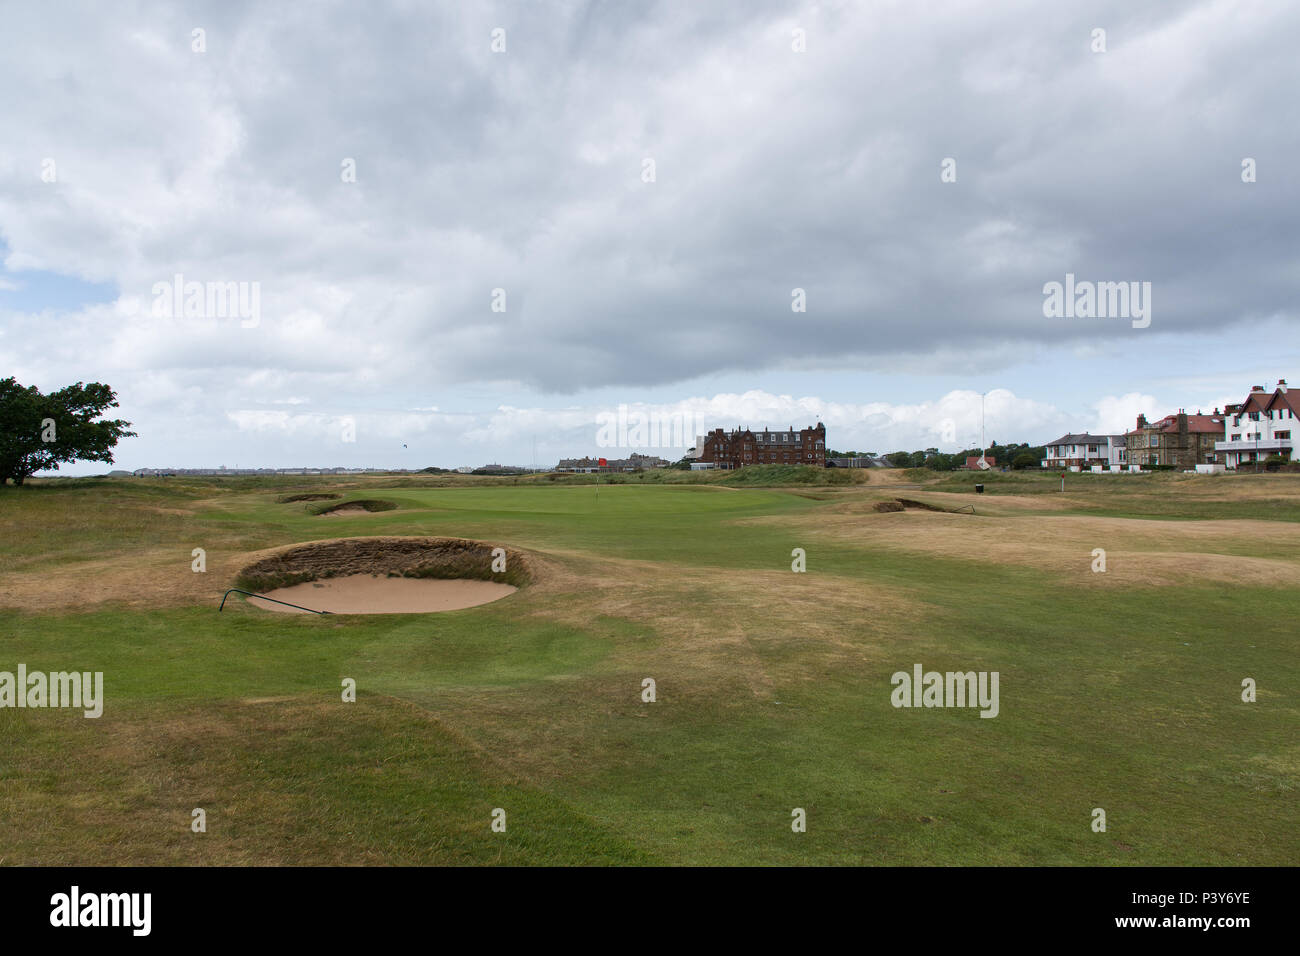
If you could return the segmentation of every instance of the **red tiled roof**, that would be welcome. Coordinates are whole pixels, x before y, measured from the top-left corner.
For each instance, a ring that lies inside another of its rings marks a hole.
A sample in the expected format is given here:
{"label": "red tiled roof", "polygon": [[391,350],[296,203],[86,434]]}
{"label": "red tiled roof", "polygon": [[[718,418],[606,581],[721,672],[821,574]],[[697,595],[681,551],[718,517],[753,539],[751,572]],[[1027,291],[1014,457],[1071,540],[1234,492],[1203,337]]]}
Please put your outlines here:
{"label": "red tiled roof", "polygon": [[1290,391],[1281,391],[1280,389],[1274,392],[1269,404],[1269,408],[1289,408],[1295,416],[1300,417],[1300,401],[1298,401],[1295,394]]}
{"label": "red tiled roof", "polygon": [[[1224,431],[1224,421],[1222,416],[1188,414],[1186,418],[1188,431],[1196,433],[1219,433]],[[1157,424],[1161,432],[1178,432],[1178,415],[1172,415],[1163,419]]]}

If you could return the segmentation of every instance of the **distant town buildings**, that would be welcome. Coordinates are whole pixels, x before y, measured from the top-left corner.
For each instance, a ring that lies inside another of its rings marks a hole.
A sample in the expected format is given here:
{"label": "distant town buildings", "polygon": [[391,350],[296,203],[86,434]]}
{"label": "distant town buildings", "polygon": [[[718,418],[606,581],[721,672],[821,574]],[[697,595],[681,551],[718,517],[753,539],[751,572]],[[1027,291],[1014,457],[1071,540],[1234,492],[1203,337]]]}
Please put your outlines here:
{"label": "distant town buildings", "polygon": [[135,477],[193,476],[324,475],[382,473],[410,473],[410,469],[370,468],[347,468],[343,467],[323,468],[304,467],[284,468],[229,468],[222,466],[217,468],[142,468],[134,470],[130,474]]}
{"label": "distant town buildings", "polygon": [[252,469],[219,467],[215,468],[141,468],[130,472],[116,471],[110,473],[110,477],[132,476],[137,477],[172,477],[185,476],[196,477],[219,476],[313,476],[375,474],[418,474],[431,471],[436,472],[452,471],[462,474],[484,473],[505,474],[526,474],[535,470],[521,466],[507,466],[493,463],[476,468],[467,465],[447,470],[439,468],[416,469],[398,468],[301,467]]}
{"label": "distant town buildings", "polygon": [[632,453],[628,459],[605,459],[605,463],[601,465],[601,459],[586,457],[579,459],[561,459],[555,470],[559,472],[582,473],[622,473],[669,467],[672,463],[660,457]]}

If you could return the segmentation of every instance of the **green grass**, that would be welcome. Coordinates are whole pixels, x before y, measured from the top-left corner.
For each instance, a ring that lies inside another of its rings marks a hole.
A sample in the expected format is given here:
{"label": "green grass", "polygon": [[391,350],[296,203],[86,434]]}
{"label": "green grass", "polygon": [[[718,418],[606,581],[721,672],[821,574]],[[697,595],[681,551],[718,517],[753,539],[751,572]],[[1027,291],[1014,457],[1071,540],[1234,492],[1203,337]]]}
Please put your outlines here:
{"label": "green grass", "polygon": [[[943,557],[904,551],[886,535],[914,515],[862,515],[858,535],[819,535],[845,502],[869,504],[890,490],[870,484],[808,492],[799,476],[757,469],[698,480],[626,483],[356,480],[39,482],[0,493],[0,669],[104,671],[107,703],[99,721],[61,710],[0,709],[0,863],[939,864],[1293,864],[1300,849],[1300,714],[1295,589],[1193,579],[1181,586],[1100,589],[1028,566],[995,565],[955,544]],[[368,534],[452,535],[533,550],[543,562],[543,578],[500,602],[442,615],[290,617],[208,599],[230,584],[211,570],[191,600],[160,591],[157,607],[112,602],[37,613],[5,598],[18,575],[72,575],[90,559],[130,568],[145,556],[206,548],[213,563],[277,544]],[[1161,475],[1140,480],[1067,478],[1068,513],[1188,521],[1244,516],[1292,527],[1300,478],[1269,475],[1265,485]],[[973,710],[892,708],[890,674],[918,662],[933,670],[998,670],[1001,715],[986,721]],[[323,519],[279,496],[323,491],[394,502],[396,510]],[[983,475],[991,495],[1047,496],[1050,477]],[[931,480],[925,491],[967,491],[965,477]],[[1205,546],[1217,553],[1250,552],[1248,537]],[[192,808],[208,810],[209,833],[189,833]],[[808,550],[808,574],[789,573],[793,547]],[[1242,678],[1258,680],[1258,703],[1240,701]],[[1108,833],[1090,831],[1092,808],[1107,809]],[[790,831],[794,807],[808,811],[808,833]],[[339,699],[344,678],[357,681],[356,704]],[[641,702],[642,679],[656,680],[658,701]],[[489,830],[496,807],[509,815],[505,834]],[[1017,520],[1036,534],[1034,508]]]}

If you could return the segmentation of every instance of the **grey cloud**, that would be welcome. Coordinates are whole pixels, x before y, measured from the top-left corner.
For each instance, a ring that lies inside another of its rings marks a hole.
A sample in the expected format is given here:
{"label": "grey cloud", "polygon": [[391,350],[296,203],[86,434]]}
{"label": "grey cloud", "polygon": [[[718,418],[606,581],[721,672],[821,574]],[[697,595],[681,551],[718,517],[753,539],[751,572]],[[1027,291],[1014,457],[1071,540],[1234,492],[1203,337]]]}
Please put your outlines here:
{"label": "grey cloud", "polygon": [[[11,135],[0,149],[0,231],[13,252],[118,284],[137,295],[178,271],[201,279],[260,279],[270,302],[265,345],[249,363],[305,372],[352,364],[358,382],[513,380],[549,392],[612,384],[657,385],[730,370],[836,367],[855,361],[868,370],[939,353],[1005,354],[1056,342],[1132,341],[1127,322],[1043,319],[1041,285],[1064,275],[1155,283],[1153,335],[1199,331],[1265,314],[1294,318],[1296,185],[1286,169],[1296,146],[1293,50],[1300,11],[1284,3],[1256,3],[1247,12],[1210,3],[1051,5],[1012,2],[994,5],[738,4],[331,4],[302,9],[249,4],[82,6],[74,15],[36,6],[12,12],[0,48]],[[147,353],[152,367],[189,367],[206,355],[238,365],[240,349],[162,337]],[[275,335],[296,301],[310,301],[322,324],[306,341]],[[68,179],[51,189],[33,180],[37,162],[55,154]],[[1240,183],[1241,157],[1258,158],[1260,182]],[[489,293],[500,285],[510,296],[506,315],[489,311]],[[208,29],[208,53],[189,52],[189,29]],[[507,28],[508,53],[489,53],[489,30]],[[958,183],[939,183],[940,160],[957,158]],[[1089,53],[1089,31],[1108,30],[1108,53]],[[789,30],[808,29],[808,53],[791,53]],[[790,313],[791,288],[807,289],[809,312]],[[359,182],[339,182],[342,158],[357,159]],[[656,159],[658,182],[640,182],[642,158]]]}

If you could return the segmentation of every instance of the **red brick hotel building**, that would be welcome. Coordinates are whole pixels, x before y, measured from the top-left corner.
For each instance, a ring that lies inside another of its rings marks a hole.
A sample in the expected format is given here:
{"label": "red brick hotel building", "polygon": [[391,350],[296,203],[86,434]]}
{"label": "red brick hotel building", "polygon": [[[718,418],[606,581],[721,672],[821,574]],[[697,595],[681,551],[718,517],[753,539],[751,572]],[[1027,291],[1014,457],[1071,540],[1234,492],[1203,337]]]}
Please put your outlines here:
{"label": "red brick hotel building", "polygon": [[825,425],[819,422],[815,427],[806,428],[796,432],[791,428],[785,431],[737,429],[727,433],[720,428],[705,434],[699,461],[712,463],[718,469],[734,469],[757,464],[798,464],[825,467]]}

